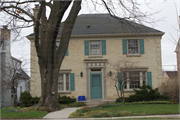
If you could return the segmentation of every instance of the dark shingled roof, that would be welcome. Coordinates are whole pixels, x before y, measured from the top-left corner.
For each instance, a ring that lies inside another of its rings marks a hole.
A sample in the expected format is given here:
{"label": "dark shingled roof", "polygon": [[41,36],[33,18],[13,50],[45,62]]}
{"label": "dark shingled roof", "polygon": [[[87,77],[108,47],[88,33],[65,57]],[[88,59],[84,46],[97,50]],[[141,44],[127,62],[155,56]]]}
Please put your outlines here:
{"label": "dark shingled roof", "polygon": [[22,68],[21,71],[21,75],[27,78],[27,79],[31,79],[30,78]]}
{"label": "dark shingled roof", "polygon": [[178,71],[165,71],[166,73],[169,77],[170,78],[174,78],[178,77]]}
{"label": "dark shingled roof", "polygon": [[[130,21],[126,20],[122,20],[121,18],[117,20],[118,19],[113,18],[108,14],[82,14],[77,17],[77,18],[71,35],[82,35],[99,34],[112,34],[129,33],[142,33],[140,34],[147,33],[158,33],[162,34],[164,33],[160,31],[143,25],[135,23],[135,22]],[[62,35],[61,34],[63,26],[63,22],[62,24],[59,31],[58,35]],[[30,34],[29,36],[34,36],[34,34]]]}

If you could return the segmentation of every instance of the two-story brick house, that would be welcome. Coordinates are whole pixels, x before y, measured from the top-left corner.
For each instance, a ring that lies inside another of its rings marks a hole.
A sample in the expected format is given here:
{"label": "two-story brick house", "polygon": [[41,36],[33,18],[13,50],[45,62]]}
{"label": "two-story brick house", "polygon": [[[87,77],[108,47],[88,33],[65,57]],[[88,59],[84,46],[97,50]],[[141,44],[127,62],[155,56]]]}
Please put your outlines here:
{"label": "two-story brick house", "polygon": [[[85,96],[86,100],[89,101],[96,99],[103,101],[114,100],[117,98],[116,90],[112,81],[107,78],[107,74],[112,71],[109,67],[107,63],[112,63],[124,59],[133,61],[137,67],[126,72],[129,74],[138,74],[139,77],[135,80],[137,81],[132,83],[127,83],[125,90],[125,96],[133,92],[133,90],[144,84],[149,84],[153,88],[157,88],[161,81],[162,77],[161,49],[161,38],[164,33],[160,31],[132,22],[124,20],[119,21],[119,20],[113,18],[108,14],[83,14],[78,16],[73,29],[66,55],[61,66],[59,73],[58,88],[58,92],[62,95],[72,96],[77,98],[79,96]],[[27,38],[31,41],[31,96],[41,96],[41,83],[39,71],[37,55],[36,53],[34,39],[34,34],[30,34]],[[61,28],[59,34],[57,38],[57,46],[60,42]],[[64,25],[62,23],[61,27]]]}

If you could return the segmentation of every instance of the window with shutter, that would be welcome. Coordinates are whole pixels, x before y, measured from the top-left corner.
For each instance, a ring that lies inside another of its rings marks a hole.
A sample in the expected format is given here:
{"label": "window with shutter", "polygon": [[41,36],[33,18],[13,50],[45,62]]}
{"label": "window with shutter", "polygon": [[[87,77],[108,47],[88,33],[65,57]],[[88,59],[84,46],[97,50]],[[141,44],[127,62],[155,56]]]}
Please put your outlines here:
{"label": "window with shutter", "polygon": [[127,54],[129,56],[140,56],[140,54],[144,54],[145,53],[144,48],[144,39],[140,39],[132,40],[123,39],[122,41],[123,47],[123,54]]}
{"label": "window with shutter", "polygon": [[[138,71],[141,69],[134,69],[134,71],[130,70],[132,71],[122,71],[121,76],[123,77],[121,77],[124,89],[127,90],[131,90],[141,88],[139,87],[143,85],[147,85],[147,84],[151,86],[152,88],[152,77],[151,72],[142,71]],[[120,85],[118,81],[118,89],[120,88],[119,85]],[[118,75],[118,79],[119,81],[119,77]]]}
{"label": "window with shutter", "polygon": [[99,57],[103,55],[106,55],[106,40],[100,40],[102,41],[95,40],[91,40],[89,41],[85,41],[84,44],[85,55],[88,55],[90,57]]}
{"label": "window with shutter", "polygon": [[59,92],[66,91],[70,91],[69,86],[70,82],[69,84],[69,74],[60,74],[58,77],[58,90]]}

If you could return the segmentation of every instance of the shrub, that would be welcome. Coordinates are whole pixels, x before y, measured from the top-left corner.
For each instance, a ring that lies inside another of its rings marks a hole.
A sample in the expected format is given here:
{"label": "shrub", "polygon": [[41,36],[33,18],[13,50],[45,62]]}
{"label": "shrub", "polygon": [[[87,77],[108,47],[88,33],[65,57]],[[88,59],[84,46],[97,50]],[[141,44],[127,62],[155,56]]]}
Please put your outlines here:
{"label": "shrub", "polygon": [[[116,101],[117,102],[121,102],[121,98],[117,98]],[[123,99],[125,100],[123,101],[128,102],[128,98],[127,97]]]}
{"label": "shrub", "polygon": [[22,92],[20,97],[21,105],[22,106],[28,107],[32,105],[31,100],[32,98],[29,92],[27,91],[23,91],[25,92]]}
{"label": "shrub", "polygon": [[156,90],[158,89],[153,89],[148,85],[142,85],[144,86],[140,87],[140,90],[135,90],[134,89],[135,93],[134,95],[130,95],[129,98],[126,99],[126,102],[131,102],[146,101],[153,101],[160,100],[164,100],[168,99],[168,98],[162,95],[160,95],[160,93]]}
{"label": "shrub", "polygon": [[76,102],[76,98],[71,98],[68,96],[69,97],[65,96],[62,96],[58,95],[58,102],[61,104],[69,104],[75,102]]}
{"label": "shrub", "polygon": [[39,97],[32,97],[28,91],[23,91],[25,92],[22,92],[20,97],[21,105],[21,106],[28,107],[38,103],[40,99]]}
{"label": "shrub", "polygon": [[33,105],[35,104],[39,104],[38,103],[40,99],[40,97],[32,97],[32,99],[31,100]]}
{"label": "shrub", "polygon": [[167,80],[164,84],[163,82],[159,88],[160,93],[165,96],[169,98],[170,98],[170,100],[174,102],[178,102],[179,100],[179,82],[178,77],[175,77],[170,80]]}

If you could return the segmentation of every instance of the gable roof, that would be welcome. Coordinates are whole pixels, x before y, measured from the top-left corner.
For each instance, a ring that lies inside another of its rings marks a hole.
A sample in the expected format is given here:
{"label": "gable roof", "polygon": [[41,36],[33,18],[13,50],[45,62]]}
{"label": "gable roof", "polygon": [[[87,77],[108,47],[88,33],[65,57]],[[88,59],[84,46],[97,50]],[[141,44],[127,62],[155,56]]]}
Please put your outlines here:
{"label": "gable roof", "polygon": [[170,79],[173,78],[177,77],[178,75],[178,71],[165,71],[168,76]]}
{"label": "gable roof", "polygon": [[[132,21],[124,20],[122,18],[116,19],[112,17],[108,14],[82,14],[78,16],[74,25],[74,27],[71,35],[92,35],[97,34],[95,35],[102,34],[118,34],[131,33],[135,33],[142,34],[147,33],[163,35],[164,33],[160,31],[140,24],[138,24]],[[61,23],[61,26],[58,35],[61,35],[62,30],[64,23]],[[30,36],[34,36],[34,32],[33,34],[28,35]]]}
{"label": "gable roof", "polygon": [[22,61],[12,56],[11,56],[13,60],[14,60],[18,62],[22,63]]}
{"label": "gable roof", "polygon": [[27,75],[25,71],[22,69],[21,68],[21,73],[20,74],[25,77],[25,78],[30,79],[29,75]]}

